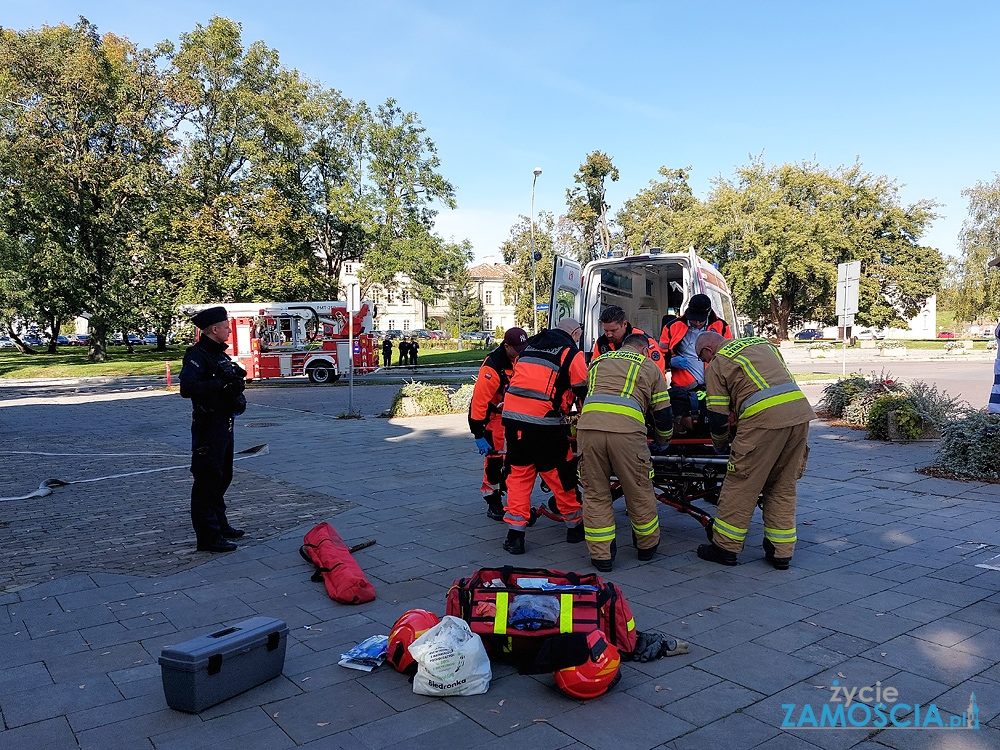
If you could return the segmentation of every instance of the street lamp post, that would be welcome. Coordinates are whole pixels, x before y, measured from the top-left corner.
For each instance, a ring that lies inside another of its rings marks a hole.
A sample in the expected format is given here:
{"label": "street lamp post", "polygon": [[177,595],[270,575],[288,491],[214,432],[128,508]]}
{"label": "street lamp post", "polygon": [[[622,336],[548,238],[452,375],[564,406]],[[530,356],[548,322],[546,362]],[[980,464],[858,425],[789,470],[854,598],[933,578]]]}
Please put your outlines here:
{"label": "street lamp post", "polygon": [[530,223],[531,245],[532,283],[533,287],[532,302],[533,306],[532,315],[532,333],[537,335],[537,311],[538,313],[536,278],[535,266],[536,258],[534,238],[534,212],[533,205],[534,201],[535,185],[538,177],[542,172],[541,167],[536,167],[533,171],[534,176],[533,180],[531,198],[531,210],[529,219]]}

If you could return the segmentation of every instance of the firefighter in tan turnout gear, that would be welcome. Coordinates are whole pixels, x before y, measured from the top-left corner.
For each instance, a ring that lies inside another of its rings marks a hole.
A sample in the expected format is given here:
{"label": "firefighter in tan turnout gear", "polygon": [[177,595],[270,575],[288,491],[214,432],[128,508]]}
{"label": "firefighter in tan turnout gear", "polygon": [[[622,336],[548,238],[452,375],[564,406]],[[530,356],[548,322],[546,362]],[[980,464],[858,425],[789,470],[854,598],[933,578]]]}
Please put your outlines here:
{"label": "firefighter in tan turnout gear", "polygon": [[728,341],[716,332],[707,332],[698,337],[696,344],[698,357],[706,364],[706,394],[712,437],[717,450],[724,452],[729,440],[730,413],[735,413],[737,425],[712,531],[712,544],[698,546],[697,554],[702,559],[725,565],[736,565],[758,498],[763,493],[764,557],[778,570],[788,569],[796,541],[796,483],[804,471],[808,453],[807,441],[809,422],[817,416],[794,381],[775,347],[763,338],[747,338]]}
{"label": "firefighter in tan turnout gear", "polygon": [[627,335],[619,349],[605,353],[591,362],[588,374],[588,392],[577,427],[577,440],[580,451],[580,472],[583,488],[583,524],[591,562],[599,571],[610,572],[616,555],[615,520],[610,489],[610,476],[616,475],[622,486],[639,559],[645,561],[652,558],[659,543],[657,504],[652,485],[652,464],[646,438],[645,414],[652,412],[657,443],[662,446],[670,442],[673,423],[667,384],[662,371],[649,357],[649,339],[644,333]]}

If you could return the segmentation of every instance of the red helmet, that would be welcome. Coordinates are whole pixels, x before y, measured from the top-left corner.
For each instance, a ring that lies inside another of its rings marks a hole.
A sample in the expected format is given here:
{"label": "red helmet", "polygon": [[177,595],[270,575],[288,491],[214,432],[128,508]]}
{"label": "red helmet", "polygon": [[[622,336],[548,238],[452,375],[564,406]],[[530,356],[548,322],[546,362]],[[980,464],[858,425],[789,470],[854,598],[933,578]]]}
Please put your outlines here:
{"label": "red helmet", "polygon": [[594,630],[587,635],[587,644],[589,651],[589,658],[583,664],[558,670],[554,674],[557,685],[566,693],[575,697],[587,699],[600,696],[619,680],[620,655],[616,647],[610,644],[601,630]]}
{"label": "red helmet", "polygon": [[387,649],[387,660],[401,673],[412,674],[416,672],[416,663],[409,653],[408,648],[417,638],[440,621],[436,615],[428,611],[420,609],[413,609],[404,613],[396,622],[390,632]]}

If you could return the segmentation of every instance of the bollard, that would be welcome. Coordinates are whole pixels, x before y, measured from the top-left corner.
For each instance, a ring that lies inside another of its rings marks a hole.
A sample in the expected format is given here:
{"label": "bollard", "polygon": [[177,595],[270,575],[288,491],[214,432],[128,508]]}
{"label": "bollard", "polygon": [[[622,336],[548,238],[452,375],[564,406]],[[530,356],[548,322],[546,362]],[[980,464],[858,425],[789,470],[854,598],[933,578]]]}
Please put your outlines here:
{"label": "bollard", "polygon": [[170,387],[171,385],[171,376],[170,363],[166,361],[166,370],[167,386]]}

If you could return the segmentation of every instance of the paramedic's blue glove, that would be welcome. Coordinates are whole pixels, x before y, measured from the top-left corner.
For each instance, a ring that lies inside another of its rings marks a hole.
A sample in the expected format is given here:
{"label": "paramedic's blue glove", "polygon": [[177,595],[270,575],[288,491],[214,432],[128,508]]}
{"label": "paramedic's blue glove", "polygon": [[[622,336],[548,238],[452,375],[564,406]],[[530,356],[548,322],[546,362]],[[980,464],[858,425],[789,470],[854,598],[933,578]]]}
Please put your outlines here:
{"label": "paramedic's blue glove", "polygon": [[491,446],[485,438],[477,438],[476,442],[480,455],[485,456],[491,451]]}
{"label": "paramedic's blue glove", "polygon": [[679,369],[687,369],[689,363],[687,358],[682,356],[675,356],[671,358],[670,364],[672,368]]}

